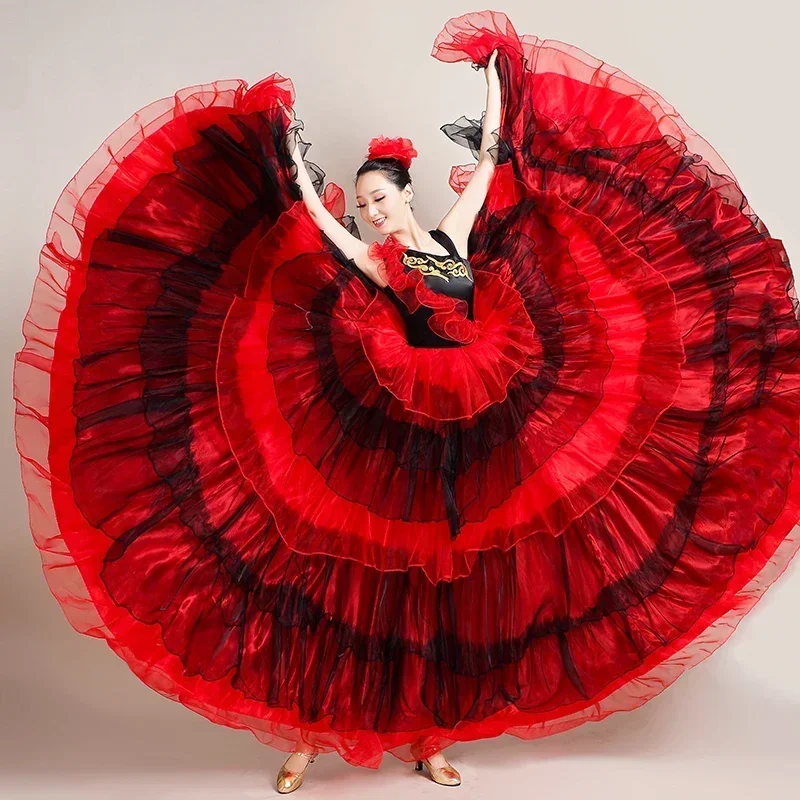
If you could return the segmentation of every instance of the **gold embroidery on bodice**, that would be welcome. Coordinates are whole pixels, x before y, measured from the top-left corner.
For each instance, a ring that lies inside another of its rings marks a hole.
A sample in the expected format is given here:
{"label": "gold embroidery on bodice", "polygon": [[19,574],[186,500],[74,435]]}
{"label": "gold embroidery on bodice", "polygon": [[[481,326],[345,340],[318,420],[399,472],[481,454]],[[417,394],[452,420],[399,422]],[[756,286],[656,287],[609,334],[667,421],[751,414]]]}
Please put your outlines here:
{"label": "gold embroidery on bodice", "polygon": [[427,275],[434,275],[449,281],[451,277],[472,279],[472,277],[465,263],[459,259],[451,257],[436,257],[429,254],[424,256],[410,255],[406,252],[403,256],[403,263]]}

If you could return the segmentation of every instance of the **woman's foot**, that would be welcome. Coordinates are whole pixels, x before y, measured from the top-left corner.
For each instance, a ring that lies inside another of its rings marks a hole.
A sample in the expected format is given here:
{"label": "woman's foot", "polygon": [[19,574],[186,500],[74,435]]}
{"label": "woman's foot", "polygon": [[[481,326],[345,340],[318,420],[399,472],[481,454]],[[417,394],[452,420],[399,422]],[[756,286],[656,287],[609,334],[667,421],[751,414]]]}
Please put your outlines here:
{"label": "woman's foot", "polygon": [[278,773],[276,781],[276,788],[279,793],[289,793],[299,788],[303,781],[305,771],[308,765],[316,759],[316,755],[311,753],[295,752],[287,758]]}
{"label": "woman's foot", "polygon": [[461,777],[458,771],[448,763],[441,751],[423,760],[417,761],[416,765],[416,769],[422,771],[423,765],[427,767],[431,778],[436,783],[441,785],[454,786],[460,785],[461,781]]}

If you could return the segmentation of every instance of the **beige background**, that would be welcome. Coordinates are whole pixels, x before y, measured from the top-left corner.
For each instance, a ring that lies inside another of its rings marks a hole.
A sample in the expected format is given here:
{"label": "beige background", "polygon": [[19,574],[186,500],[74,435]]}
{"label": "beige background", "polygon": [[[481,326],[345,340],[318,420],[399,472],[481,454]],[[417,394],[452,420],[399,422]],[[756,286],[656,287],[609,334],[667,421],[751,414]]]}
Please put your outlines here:
{"label": "beige background", "polygon": [[[485,100],[484,77],[465,64],[445,65],[428,56],[434,38],[448,17],[483,8],[463,2],[267,2],[263,0],[79,0],[75,2],[1,0],[0,65],[3,163],[0,314],[2,358],[0,479],[5,490],[0,555],[0,798],[252,798],[276,796],[271,787],[283,754],[258,744],[250,734],[219,727],[148,689],[101,641],[79,636],[69,627],[46,587],[29,533],[12,433],[11,366],[50,213],[61,189],[107,135],[137,109],[186,85],[239,76],[252,83],[275,71],[293,78],[312,159],[347,192],[349,213],[355,213],[351,181],[372,135],[409,136],[421,154],[413,166],[418,220],[433,228],[455,198],[446,181],[450,166],[471,158],[437,129],[463,114],[477,118]],[[775,798],[794,796],[800,783],[800,690],[797,610],[800,606],[800,564],[794,563],[718,653],[679,679],[674,686],[639,710],[545,740],[525,742],[510,737],[457,746],[447,751],[465,779],[458,790],[436,786],[388,755],[378,772],[353,768],[332,755],[313,764],[299,798],[440,797],[442,792],[461,798],[642,798]],[[731,166],[752,206],[800,266],[797,13],[786,0],[671,0],[667,2],[607,0],[536,3],[508,0],[501,5],[519,32],[568,41],[625,71],[662,94]]]}

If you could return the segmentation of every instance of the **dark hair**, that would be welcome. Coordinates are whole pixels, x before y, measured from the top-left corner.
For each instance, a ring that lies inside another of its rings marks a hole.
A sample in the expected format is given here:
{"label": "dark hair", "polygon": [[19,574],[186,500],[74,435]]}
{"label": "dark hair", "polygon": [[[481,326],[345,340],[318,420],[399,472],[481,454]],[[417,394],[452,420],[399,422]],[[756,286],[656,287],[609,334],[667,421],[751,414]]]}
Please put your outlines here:
{"label": "dark hair", "polygon": [[380,157],[382,158],[369,159],[362,164],[357,171],[354,183],[357,183],[358,178],[365,173],[373,171],[380,171],[386,174],[388,180],[400,190],[402,191],[406,185],[412,183],[409,171],[399,159],[387,157]]}
{"label": "dark hair", "polygon": [[375,171],[381,171],[385,173],[390,181],[401,191],[407,184],[411,183],[411,179],[409,171],[399,159],[388,157],[381,157],[366,160],[357,171],[355,181],[362,175],[368,172]]}

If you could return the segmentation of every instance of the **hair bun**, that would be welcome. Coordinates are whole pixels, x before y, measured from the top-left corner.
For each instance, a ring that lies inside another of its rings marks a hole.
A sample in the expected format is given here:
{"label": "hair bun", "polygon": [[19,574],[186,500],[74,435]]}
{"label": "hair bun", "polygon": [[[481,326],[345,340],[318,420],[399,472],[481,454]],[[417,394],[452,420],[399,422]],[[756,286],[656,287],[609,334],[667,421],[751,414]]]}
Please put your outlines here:
{"label": "hair bun", "polygon": [[369,150],[367,156],[368,160],[379,158],[394,158],[401,162],[406,169],[408,169],[412,161],[418,154],[410,139],[401,137],[395,138],[390,138],[379,136],[370,140],[369,145]]}

